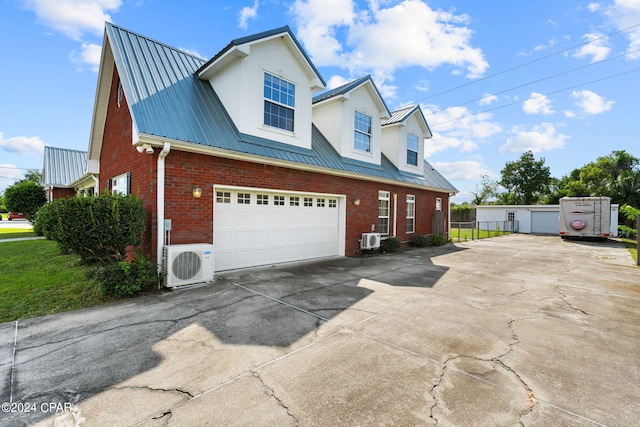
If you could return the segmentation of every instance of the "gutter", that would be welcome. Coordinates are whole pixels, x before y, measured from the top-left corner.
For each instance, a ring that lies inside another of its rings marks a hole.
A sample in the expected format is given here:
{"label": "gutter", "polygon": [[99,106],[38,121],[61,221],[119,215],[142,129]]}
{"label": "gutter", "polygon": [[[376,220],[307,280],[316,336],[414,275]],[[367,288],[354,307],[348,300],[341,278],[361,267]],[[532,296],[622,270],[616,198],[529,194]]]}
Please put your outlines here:
{"label": "gutter", "polygon": [[158,271],[162,273],[162,257],[164,242],[164,225],[165,213],[164,209],[165,203],[165,158],[169,153],[172,145],[168,142],[164,142],[163,148],[158,157],[157,166],[157,228],[157,246],[156,261],[158,265]]}

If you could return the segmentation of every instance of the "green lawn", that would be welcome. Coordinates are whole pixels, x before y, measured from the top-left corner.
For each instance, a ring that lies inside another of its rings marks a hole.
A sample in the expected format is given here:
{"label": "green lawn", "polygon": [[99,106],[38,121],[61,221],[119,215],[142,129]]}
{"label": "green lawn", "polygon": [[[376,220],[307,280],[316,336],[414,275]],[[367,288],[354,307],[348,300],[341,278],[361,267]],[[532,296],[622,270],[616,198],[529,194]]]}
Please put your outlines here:
{"label": "green lawn", "polygon": [[[465,241],[472,240],[472,229],[463,229],[451,228],[451,235],[450,239],[453,243],[460,241],[460,242]],[[473,237],[475,239],[483,239],[487,238],[494,237],[506,234],[510,234],[510,232],[499,231],[491,230],[479,230],[475,229]]]}
{"label": "green lawn", "polygon": [[[80,265],[78,257],[61,254],[55,242],[46,240],[31,240],[12,242],[0,242],[0,323],[98,305],[109,301],[102,296],[98,283],[87,278],[87,267]],[[0,239],[12,234],[0,234]]]}

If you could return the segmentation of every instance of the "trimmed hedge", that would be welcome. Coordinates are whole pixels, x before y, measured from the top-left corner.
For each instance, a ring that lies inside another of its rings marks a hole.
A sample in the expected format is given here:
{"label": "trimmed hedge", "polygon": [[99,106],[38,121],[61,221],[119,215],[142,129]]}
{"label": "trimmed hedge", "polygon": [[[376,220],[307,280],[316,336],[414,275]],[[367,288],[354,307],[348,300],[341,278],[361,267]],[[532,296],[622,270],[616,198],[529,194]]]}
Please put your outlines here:
{"label": "trimmed hedge", "polygon": [[145,214],[142,201],[134,196],[113,195],[106,192],[99,196],[78,196],[73,198],[59,199],[43,206],[36,216],[34,230],[49,239],[56,241],[62,251],[68,253],[72,252],[80,256],[83,262],[87,264],[102,263],[126,260],[127,248],[131,246],[136,247],[142,243]]}

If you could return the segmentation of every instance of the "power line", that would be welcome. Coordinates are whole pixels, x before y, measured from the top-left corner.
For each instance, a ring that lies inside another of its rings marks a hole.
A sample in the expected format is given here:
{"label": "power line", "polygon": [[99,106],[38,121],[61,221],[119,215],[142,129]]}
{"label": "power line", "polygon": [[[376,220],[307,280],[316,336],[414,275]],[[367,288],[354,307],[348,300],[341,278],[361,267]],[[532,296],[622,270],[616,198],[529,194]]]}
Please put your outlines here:
{"label": "power line", "polygon": [[8,166],[0,165],[0,169],[8,169],[25,170],[30,170],[32,169],[25,168],[21,168],[13,166]]}
{"label": "power line", "polygon": [[631,26],[588,41],[547,55],[524,63],[498,72],[488,76],[477,79],[447,90],[440,92],[418,100],[415,102],[420,102],[457,90],[480,82],[506,73],[549,58],[595,42],[602,39],[607,38],[620,33],[625,32],[640,26],[640,23]]}
{"label": "power line", "polygon": [[427,116],[450,110],[451,109],[462,106],[498,95],[538,83],[547,80],[564,75],[596,65],[635,53],[640,52],[640,48],[635,50],[617,55],[613,57],[598,61],[548,76],[510,88],[495,92],[485,96],[451,106],[425,114]]}
{"label": "power line", "polygon": [[530,99],[535,99],[551,95],[573,89],[587,85],[618,77],[635,72],[640,71],[640,68],[636,68],[628,71],[609,76],[561,89],[550,92],[529,98],[526,100],[521,101],[517,101],[492,108],[469,114],[434,124],[430,124],[430,127],[433,127],[448,123],[466,118],[475,116],[484,113],[493,111],[515,105],[523,103]]}

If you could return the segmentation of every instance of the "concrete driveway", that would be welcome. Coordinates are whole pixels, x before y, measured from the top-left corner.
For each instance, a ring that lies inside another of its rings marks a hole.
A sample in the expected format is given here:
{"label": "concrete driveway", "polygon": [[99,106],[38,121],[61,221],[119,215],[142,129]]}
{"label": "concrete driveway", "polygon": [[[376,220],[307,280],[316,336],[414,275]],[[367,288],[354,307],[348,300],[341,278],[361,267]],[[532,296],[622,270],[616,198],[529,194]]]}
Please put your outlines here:
{"label": "concrete driveway", "polygon": [[565,242],[554,236],[511,235],[491,239],[374,257],[346,258],[221,274],[212,285],[68,313],[0,324],[0,402],[12,402],[0,416],[0,425],[87,426],[315,425],[319,426],[386,425],[528,426],[637,425],[640,414],[640,275],[627,251],[616,243]]}

